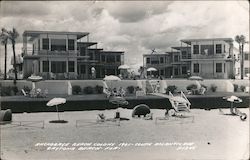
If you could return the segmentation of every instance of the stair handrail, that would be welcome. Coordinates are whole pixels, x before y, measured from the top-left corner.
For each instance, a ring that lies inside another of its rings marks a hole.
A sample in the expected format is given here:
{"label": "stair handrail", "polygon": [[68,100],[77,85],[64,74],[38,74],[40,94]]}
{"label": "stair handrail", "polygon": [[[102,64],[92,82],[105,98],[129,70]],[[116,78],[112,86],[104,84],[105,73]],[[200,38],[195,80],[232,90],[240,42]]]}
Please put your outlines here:
{"label": "stair handrail", "polygon": [[187,101],[189,105],[191,105],[190,101],[189,101],[183,92],[182,90],[181,92],[181,97],[185,99]]}

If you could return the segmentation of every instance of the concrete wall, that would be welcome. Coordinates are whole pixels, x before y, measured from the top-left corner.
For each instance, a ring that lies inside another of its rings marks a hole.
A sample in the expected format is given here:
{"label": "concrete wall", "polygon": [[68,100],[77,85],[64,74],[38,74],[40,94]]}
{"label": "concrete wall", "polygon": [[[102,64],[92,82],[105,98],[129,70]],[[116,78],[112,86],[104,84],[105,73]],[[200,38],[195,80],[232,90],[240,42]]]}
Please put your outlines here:
{"label": "concrete wall", "polygon": [[[78,85],[82,87],[83,88],[87,86],[91,86],[94,87],[97,85],[103,86],[103,80],[72,80],[68,81],[64,80],[48,80],[44,81],[41,81],[36,83],[36,88],[40,88],[43,90],[48,89],[50,95],[51,94],[69,94],[71,93],[70,89],[71,89],[70,84],[72,85],[71,86]],[[207,79],[202,81],[198,81],[198,83],[202,84],[208,87],[209,91],[211,87],[211,85],[213,85],[217,86],[217,88],[216,92],[233,92],[234,88],[233,89],[233,84],[237,84],[240,88],[241,85],[245,86],[249,86],[249,81],[247,80],[232,80],[212,79]],[[161,92],[163,92],[167,86],[173,85],[177,86],[177,91],[182,91],[187,92],[186,87],[189,85],[193,84],[197,84],[197,81],[193,81],[184,79],[167,79],[169,80],[164,80],[160,81],[161,88]],[[116,87],[117,88],[122,87],[125,89],[129,86],[139,87],[142,88],[146,87],[145,82],[147,80],[121,80],[123,81],[112,82],[112,85],[111,83],[107,83],[108,87],[112,86],[112,88]],[[28,86],[30,89],[32,86],[32,82],[24,80],[18,80],[16,84],[19,90],[23,89],[24,86]],[[4,80],[0,82],[1,86],[14,86],[14,85],[12,80]],[[143,82],[141,83],[138,82]]]}
{"label": "concrete wall", "polygon": [[39,88],[43,90],[48,89],[48,93],[51,94],[68,94],[68,82],[67,84],[68,81],[51,80],[50,80],[45,80],[47,81],[41,81],[36,83],[36,88]]}
{"label": "concrete wall", "polygon": [[233,84],[229,81],[231,80],[215,79],[210,79],[212,80],[208,80],[200,81],[200,84],[202,84],[208,87],[209,91],[211,87],[211,85],[213,85],[217,86],[217,88],[216,92],[234,92]]}
{"label": "concrete wall", "polygon": [[[16,84],[16,85],[19,91],[20,90],[24,88],[24,86],[25,86],[29,87],[31,90],[32,86],[32,82],[24,80],[18,80]],[[0,80],[0,84],[5,87],[12,86],[14,86],[13,80],[2,80],[1,82]]]}

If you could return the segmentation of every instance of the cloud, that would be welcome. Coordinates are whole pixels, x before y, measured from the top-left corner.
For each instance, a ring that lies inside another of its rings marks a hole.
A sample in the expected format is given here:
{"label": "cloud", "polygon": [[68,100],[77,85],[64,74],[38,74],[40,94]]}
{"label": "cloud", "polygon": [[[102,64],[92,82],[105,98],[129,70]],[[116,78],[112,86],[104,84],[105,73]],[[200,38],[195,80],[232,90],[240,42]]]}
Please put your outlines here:
{"label": "cloud", "polygon": [[[125,51],[125,63],[129,65],[136,66],[142,65],[142,54],[151,53],[151,49],[156,48],[157,51],[162,53],[169,50],[171,46],[176,46],[180,45],[180,39],[195,38],[208,38],[225,37],[234,38],[235,35],[242,34],[249,38],[249,2],[241,1],[179,1],[98,1],[94,2],[90,1],[63,1],[63,3],[57,1],[45,2],[40,1],[30,2],[0,1],[0,27],[4,27],[8,29],[16,28],[20,34],[18,41],[17,53],[21,53],[22,39],[21,35],[26,30],[41,30],[64,31],[77,31],[90,33],[90,41],[98,42],[98,47],[107,50],[120,50]],[[0,46],[0,62],[3,66],[3,46]],[[9,56],[13,55],[9,44]]]}
{"label": "cloud", "polygon": [[0,16],[3,17],[21,17],[25,18],[37,16],[49,15],[50,13],[50,6],[42,2],[34,2],[16,1],[11,2],[3,1],[1,2],[0,3]]}
{"label": "cloud", "polygon": [[117,19],[121,22],[124,23],[137,22],[147,18],[147,17],[155,14],[159,14],[166,11],[168,4],[172,3],[170,2],[160,2],[146,1],[142,2],[138,1],[132,2],[134,1],[125,1],[121,2],[114,2],[107,5],[107,8],[111,16],[112,16]]}

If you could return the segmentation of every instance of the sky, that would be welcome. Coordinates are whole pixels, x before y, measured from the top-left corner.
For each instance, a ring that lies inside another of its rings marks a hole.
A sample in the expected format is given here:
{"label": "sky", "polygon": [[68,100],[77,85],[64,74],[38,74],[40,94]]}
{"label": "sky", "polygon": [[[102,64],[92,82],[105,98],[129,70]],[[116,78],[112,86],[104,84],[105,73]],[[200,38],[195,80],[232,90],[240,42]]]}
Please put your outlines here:
{"label": "sky", "polygon": [[[17,39],[16,50],[17,55],[21,53],[22,45],[22,33],[26,30],[73,31],[86,32],[90,32],[90,41],[98,42],[98,48],[102,48],[105,50],[117,50],[125,52],[125,64],[129,65],[136,70],[142,63],[142,54],[150,54],[154,48],[157,53],[163,53],[170,50],[171,46],[180,46],[180,39],[203,38],[233,38],[237,35],[245,35],[249,40],[249,5],[248,1],[240,1],[236,0],[234,1],[43,1],[0,1],[0,26],[10,30],[15,27],[21,36]],[[0,70],[3,71],[4,61],[4,46],[0,46]],[[10,44],[8,47],[8,64],[12,55],[12,49]],[[238,47],[236,42],[234,47]],[[248,44],[245,49],[249,49]]]}

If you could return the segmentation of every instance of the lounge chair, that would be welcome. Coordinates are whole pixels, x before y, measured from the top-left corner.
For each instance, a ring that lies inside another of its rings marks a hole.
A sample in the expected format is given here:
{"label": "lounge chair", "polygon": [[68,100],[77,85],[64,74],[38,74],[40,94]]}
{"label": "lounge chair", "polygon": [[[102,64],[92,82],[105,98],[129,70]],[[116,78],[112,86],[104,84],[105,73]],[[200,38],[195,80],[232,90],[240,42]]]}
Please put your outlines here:
{"label": "lounge chair", "polygon": [[109,88],[105,88],[104,87],[103,92],[106,96],[108,99],[111,95],[111,92],[107,89]]}
{"label": "lounge chair", "polygon": [[21,89],[22,92],[25,97],[29,96],[27,95],[29,94],[25,92],[24,89]]}

